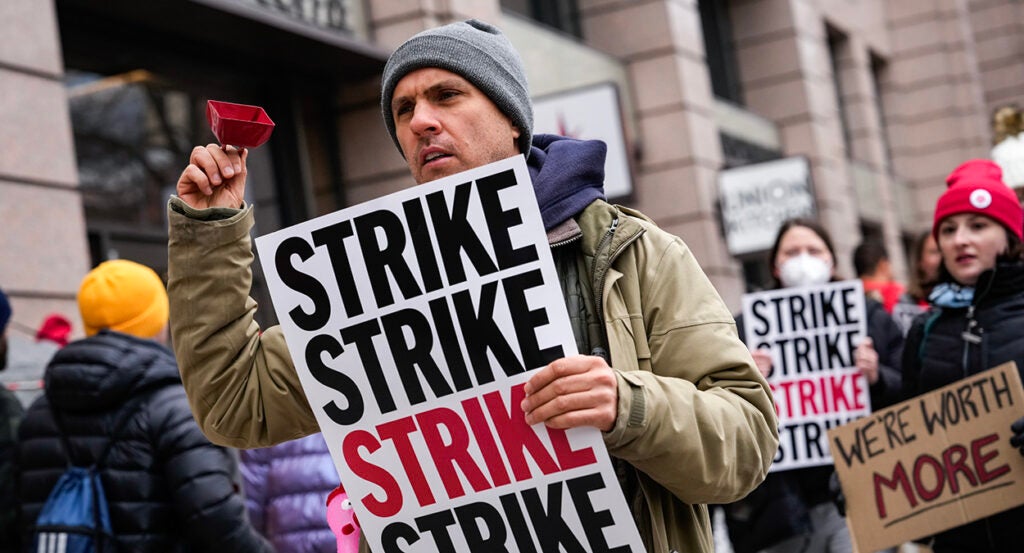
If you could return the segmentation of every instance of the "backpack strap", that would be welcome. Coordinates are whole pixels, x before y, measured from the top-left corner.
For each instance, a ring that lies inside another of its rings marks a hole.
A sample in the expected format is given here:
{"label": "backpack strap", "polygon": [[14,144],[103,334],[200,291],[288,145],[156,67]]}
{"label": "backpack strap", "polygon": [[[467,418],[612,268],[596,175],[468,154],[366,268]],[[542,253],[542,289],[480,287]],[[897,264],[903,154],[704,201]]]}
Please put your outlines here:
{"label": "backpack strap", "polygon": [[923,328],[922,336],[919,347],[918,346],[917,357],[919,362],[923,362],[925,349],[927,343],[934,325],[942,314],[942,307],[938,306],[934,306],[933,311],[926,319]]}
{"label": "backpack strap", "polygon": [[145,391],[139,391],[125,403],[118,414],[106,445],[97,458],[94,464],[94,468],[98,470],[104,466],[108,455],[116,439],[116,437],[121,431],[132,415],[138,411],[137,407],[152,395],[151,391],[147,390]]}

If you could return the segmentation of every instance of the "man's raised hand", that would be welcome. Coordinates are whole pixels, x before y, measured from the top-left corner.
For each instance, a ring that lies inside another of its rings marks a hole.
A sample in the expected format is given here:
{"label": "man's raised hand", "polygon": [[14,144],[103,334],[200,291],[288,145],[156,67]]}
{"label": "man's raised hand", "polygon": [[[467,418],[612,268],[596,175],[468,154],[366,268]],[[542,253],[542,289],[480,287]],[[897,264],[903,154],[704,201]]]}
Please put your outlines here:
{"label": "man's raised hand", "polygon": [[177,195],[191,207],[197,209],[216,207],[240,208],[243,203],[247,170],[246,161],[248,150],[244,148],[238,149],[232,146],[223,147],[218,144],[209,144],[205,146],[197,146],[192,150],[188,165],[180,176],[176,189]]}

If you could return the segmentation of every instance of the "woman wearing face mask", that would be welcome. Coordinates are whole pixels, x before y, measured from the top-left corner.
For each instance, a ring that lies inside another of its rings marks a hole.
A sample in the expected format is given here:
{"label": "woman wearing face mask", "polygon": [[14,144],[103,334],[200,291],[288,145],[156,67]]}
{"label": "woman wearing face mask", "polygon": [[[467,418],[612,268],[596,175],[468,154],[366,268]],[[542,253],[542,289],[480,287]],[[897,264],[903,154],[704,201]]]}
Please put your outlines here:
{"label": "woman wearing face mask", "polygon": [[[817,467],[770,473],[764,483],[742,501],[726,506],[726,518],[733,547],[737,553],[786,553],[809,552],[836,553],[852,551],[851,540],[844,520],[832,502],[828,483],[834,467],[828,465]],[[778,288],[823,284],[836,279],[834,264],[835,256],[830,237],[818,223],[804,219],[790,219],[779,230],[769,259]],[[866,297],[868,336],[857,347],[853,359],[869,384],[872,407],[876,410],[900,400],[900,362],[903,340],[901,331],[879,302]],[[769,349],[751,351],[756,364],[766,378],[773,372]],[[741,336],[744,336],[742,316],[736,320]]]}
{"label": "woman wearing face mask", "polygon": [[[1002,173],[998,166],[988,160],[972,160],[961,165],[946,178],[949,187],[937,202],[932,231],[937,240],[942,259],[938,284],[929,296],[933,310],[916,318],[908,334],[903,360],[903,386],[907,397],[916,396],[1009,361],[1015,361],[1019,370],[1024,370],[1024,249],[1024,213],[1015,195],[1002,181]],[[1018,507],[934,536],[934,553],[981,552],[995,553],[1021,551],[1020,529],[1024,523],[1024,507]],[[1002,437],[1011,432],[1011,442],[1016,448],[1024,444],[1024,418],[1008,429],[997,429]]]}

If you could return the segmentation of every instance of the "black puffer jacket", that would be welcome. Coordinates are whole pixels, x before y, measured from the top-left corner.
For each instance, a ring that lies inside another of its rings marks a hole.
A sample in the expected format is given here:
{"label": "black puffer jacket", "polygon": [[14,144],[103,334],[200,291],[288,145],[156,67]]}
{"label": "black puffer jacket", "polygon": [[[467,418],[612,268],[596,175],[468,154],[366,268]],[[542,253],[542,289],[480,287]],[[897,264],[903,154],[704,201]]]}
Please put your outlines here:
{"label": "black puffer jacket", "polygon": [[56,409],[68,434],[77,465],[91,464],[108,441],[120,409],[128,399],[143,394],[146,398],[134,410],[113,443],[101,475],[110,510],[111,523],[118,551],[149,552],[215,551],[219,553],[273,551],[250,525],[236,481],[238,464],[232,452],[209,442],[194,422],[172,353],[157,343],[106,330],[93,337],[72,343],[57,353],[45,372],[46,394],[31,405],[20,428],[17,462],[22,551],[30,551],[28,530],[67,463],[50,406]]}
{"label": "black puffer jacket", "polygon": [[[917,317],[908,333],[903,360],[903,379],[905,396],[912,397],[928,392],[1009,361],[1015,361],[1024,379],[1024,263],[1002,264],[979,277],[972,306],[967,308],[946,308],[935,306],[932,311]],[[934,549],[937,553],[955,551],[986,552],[1021,551],[1020,527],[1024,526],[1024,507],[1018,507],[935,536]],[[972,334],[981,338],[978,344],[968,343],[962,336],[972,320]],[[1010,428],[1000,429],[1000,435],[1009,440]]]}

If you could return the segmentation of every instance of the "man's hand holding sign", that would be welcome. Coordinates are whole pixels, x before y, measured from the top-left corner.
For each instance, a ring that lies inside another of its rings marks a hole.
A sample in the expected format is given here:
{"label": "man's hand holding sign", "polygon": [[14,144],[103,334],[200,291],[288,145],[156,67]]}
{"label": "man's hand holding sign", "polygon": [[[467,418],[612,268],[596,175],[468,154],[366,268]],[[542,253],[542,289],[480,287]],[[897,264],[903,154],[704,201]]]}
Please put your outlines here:
{"label": "man's hand holding sign", "polygon": [[562,429],[583,426],[592,426],[604,431],[609,431],[615,422],[617,401],[617,383],[614,373],[602,357],[595,356],[572,356],[555,361],[544,367],[530,378],[525,387],[526,396],[521,405],[529,424],[543,423],[549,427]]}

